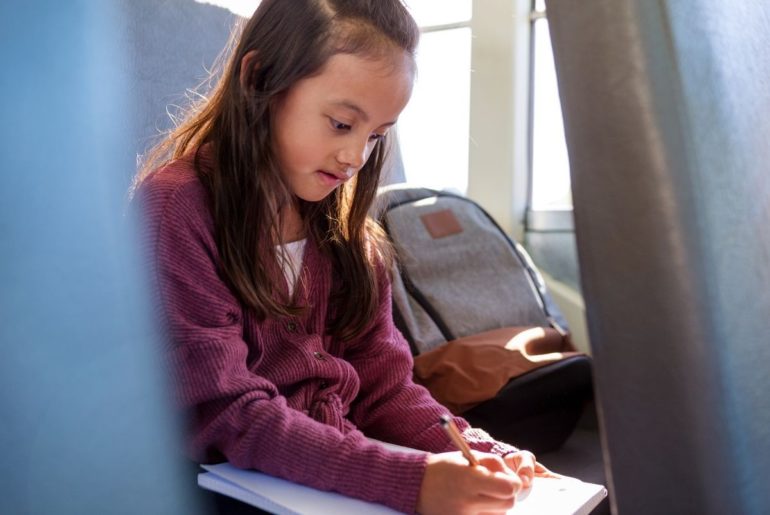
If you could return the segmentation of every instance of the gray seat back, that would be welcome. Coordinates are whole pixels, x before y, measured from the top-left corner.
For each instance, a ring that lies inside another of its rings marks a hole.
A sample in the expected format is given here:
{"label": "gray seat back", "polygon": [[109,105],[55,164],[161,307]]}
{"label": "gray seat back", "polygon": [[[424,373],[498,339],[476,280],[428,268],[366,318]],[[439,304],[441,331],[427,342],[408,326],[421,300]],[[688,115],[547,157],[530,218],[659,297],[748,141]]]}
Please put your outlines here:
{"label": "gray seat back", "polygon": [[721,0],[547,0],[547,4],[572,172],[577,242],[608,462],[611,493],[617,513],[770,514],[770,395],[770,266],[770,4],[764,0],[725,2]]}

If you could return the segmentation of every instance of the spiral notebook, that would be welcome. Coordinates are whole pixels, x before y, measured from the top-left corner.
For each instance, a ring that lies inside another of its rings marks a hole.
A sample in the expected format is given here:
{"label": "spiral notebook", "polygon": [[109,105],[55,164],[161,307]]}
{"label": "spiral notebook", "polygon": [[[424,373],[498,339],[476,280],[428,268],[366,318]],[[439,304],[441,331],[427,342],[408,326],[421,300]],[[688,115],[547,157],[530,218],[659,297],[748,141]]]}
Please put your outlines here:
{"label": "spiral notebook", "polygon": [[[198,483],[200,487],[222,494],[278,515],[291,515],[322,514],[337,515],[365,513],[375,515],[393,514],[397,512],[383,505],[367,502],[337,493],[318,490],[256,471],[239,469],[227,463],[201,466],[207,471],[198,474]],[[562,515],[588,515],[607,495],[607,490],[601,485],[583,482],[577,479],[566,477],[561,479],[543,478],[537,477],[532,487],[520,493],[515,506],[509,513],[513,515],[533,515],[537,514]],[[388,444],[382,444],[388,447],[417,452],[422,452]]]}

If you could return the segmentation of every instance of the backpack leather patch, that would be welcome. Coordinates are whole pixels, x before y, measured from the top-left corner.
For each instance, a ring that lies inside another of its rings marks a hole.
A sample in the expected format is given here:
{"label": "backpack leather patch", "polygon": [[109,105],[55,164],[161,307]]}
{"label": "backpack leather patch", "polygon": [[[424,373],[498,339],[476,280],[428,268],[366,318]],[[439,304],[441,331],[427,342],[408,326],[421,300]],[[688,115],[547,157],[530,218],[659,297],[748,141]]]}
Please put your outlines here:
{"label": "backpack leather patch", "polygon": [[461,233],[463,230],[451,209],[446,209],[421,215],[420,218],[423,224],[433,239],[437,239],[452,235]]}

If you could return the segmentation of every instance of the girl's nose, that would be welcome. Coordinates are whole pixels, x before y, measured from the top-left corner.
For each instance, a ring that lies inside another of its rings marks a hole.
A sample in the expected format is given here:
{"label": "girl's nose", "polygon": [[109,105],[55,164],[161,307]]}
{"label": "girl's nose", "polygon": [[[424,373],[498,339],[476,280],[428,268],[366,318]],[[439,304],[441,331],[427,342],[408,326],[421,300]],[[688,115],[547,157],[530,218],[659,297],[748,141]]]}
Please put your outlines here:
{"label": "girl's nose", "polygon": [[368,140],[362,144],[357,141],[350,141],[349,143],[339,150],[337,157],[338,162],[350,169],[354,172],[361,168],[365,163],[368,156]]}

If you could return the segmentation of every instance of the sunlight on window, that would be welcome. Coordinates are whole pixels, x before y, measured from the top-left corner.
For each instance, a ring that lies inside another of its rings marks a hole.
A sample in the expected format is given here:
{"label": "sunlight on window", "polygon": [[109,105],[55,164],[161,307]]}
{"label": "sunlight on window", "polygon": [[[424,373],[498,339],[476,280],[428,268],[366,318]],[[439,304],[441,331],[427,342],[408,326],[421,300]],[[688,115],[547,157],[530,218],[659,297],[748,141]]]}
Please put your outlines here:
{"label": "sunlight on window", "polygon": [[423,34],[417,54],[418,75],[411,101],[399,119],[398,132],[407,183],[438,189],[453,189],[467,194],[470,100],[471,28],[460,28]]}
{"label": "sunlight on window", "polygon": [[469,24],[472,14],[472,0],[404,0],[420,28],[431,27],[435,30],[423,32],[417,52],[418,74],[412,98],[399,120],[398,135],[407,183],[438,189],[452,189],[466,194],[468,182],[468,150],[469,140],[471,33]]}
{"label": "sunlight on window", "polygon": [[572,205],[569,165],[564,133],[561,110],[551,44],[548,29],[547,20],[543,19],[534,22],[535,40],[533,105],[532,162],[532,209],[570,209]]}
{"label": "sunlight on window", "polygon": [[419,26],[424,27],[440,25],[468,21],[471,19],[472,9],[472,0],[442,0],[438,2],[435,0],[404,0],[406,4]]}

